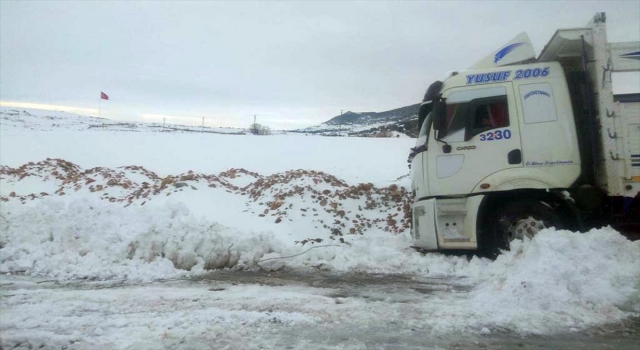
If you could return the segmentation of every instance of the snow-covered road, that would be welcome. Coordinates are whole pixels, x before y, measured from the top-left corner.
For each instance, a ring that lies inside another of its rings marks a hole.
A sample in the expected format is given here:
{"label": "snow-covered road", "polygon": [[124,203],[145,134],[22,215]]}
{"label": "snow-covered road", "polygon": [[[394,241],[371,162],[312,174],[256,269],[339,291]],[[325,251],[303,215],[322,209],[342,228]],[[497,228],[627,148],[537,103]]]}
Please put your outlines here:
{"label": "snow-covered road", "polygon": [[24,277],[2,278],[1,300],[3,313],[1,346],[5,349],[57,348],[74,349],[396,349],[507,349],[511,348],[530,349],[548,348],[561,349],[634,349],[640,341],[640,318],[630,319],[603,327],[592,327],[583,330],[559,329],[557,333],[525,336],[507,329],[497,329],[482,322],[493,318],[467,307],[471,287],[465,281],[401,275],[343,274],[307,274],[280,272],[239,272],[219,271],[204,276],[141,284],[90,281],[56,282]]}

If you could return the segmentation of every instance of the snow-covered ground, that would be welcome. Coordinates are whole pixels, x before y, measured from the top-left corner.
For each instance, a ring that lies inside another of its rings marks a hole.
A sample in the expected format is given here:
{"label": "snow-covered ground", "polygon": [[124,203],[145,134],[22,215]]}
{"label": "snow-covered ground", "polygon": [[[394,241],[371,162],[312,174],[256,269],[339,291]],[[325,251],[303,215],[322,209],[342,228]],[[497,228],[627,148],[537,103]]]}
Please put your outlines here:
{"label": "snow-covered ground", "polygon": [[86,129],[113,131],[146,132],[202,133],[237,134],[247,133],[246,129],[233,128],[223,127],[225,128],[205,126],[200,127],[196,126],[156,123],[150,122],[146,123],[136,122],[119,122],[108,119],[81,115],[59,111],[6,107],[0,107],[0,120],[4,129],[23,129],[45,131],[50,131],[56,129],[79,130],[88,130]]}
{"label": "snow-covered ground", "polygon": [[[0,122],[0,343],[3,348],[23,347],[152,349],[157,348],[207,348],[250,349],[257,348],[344,349],[447,347],[465,337],[488,342],[494,334],[537,335],[573,334],[622,324],[640,317],[640,241],[632,242],[607,227],[583,234],[551,229],[515,246],[495,260],[417,253],[411,249],[408,233],[409,185],[406,157],[413,139],[333,138],[298,135],[251,136],[171,132],[157,133],[151,128],[138,128],[136,133],[85,127],[95,120],[56,112],[28,111],[29,115],[3,113]],[[47,127],[27,127],[16,119],[29,120],[29,124]],[[472,342],[462,347],[471,348],[488,344]],[[59,118],[53,127],[46,117]],[[340,282],[355,281],[347,288]]]}

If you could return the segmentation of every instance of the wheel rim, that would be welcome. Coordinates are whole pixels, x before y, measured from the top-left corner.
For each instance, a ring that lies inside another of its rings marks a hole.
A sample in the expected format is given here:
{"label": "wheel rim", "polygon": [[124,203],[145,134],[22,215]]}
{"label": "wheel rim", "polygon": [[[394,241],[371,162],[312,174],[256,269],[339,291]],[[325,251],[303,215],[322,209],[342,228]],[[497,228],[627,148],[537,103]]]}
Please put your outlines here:
{"label": "wheel rim", "polygon": [[527,219],[521,219],[504,217],[499,221],[502,229],[509,241],[510,242],[516,239],[523,240],[525,236],[530,239],[543,229],[547,228],[544,221],[529,216]]}
{"label": "wheel rim", "polygon": [[538,233],[538,232],[546,227],[542,220],[535,219],[530,217],[531,218],[518,220],[513,224],[509,226],[508,234],[510,241],[516,239],[522,240],[525,236],[530,239]]}
{"label": "wheel rim", "polygon": [[510,249],[512,241],[519,240],[531,239],[544,229],[554,227],[557,229],[563,229],[563,225],[558,208],[553,202],[525,200],[514,202],[507,202],[495,209],[495,213],[492,219],[490,233],[484,235],[483,249],[487,249],[493,256],[497,256],[501,251]]}

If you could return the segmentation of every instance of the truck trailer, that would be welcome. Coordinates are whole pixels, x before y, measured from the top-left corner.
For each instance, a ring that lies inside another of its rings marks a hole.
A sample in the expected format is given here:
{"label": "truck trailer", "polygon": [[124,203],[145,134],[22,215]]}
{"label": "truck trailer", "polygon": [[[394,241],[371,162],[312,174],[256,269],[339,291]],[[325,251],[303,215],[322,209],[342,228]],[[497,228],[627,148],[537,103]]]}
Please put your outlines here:
{"label": "truck trailer", "polygon": [[435,81],[426,91],[419,113],[420,134],[409,156],[413,197],[411,231],[414,247],[426,251],[472,251],[493,257],[515,239],[531,238],[545,227],[583,232],[592,228],[610,226],[631,237],[640,233],[640,94],[613,95],[612,72],[640,72],[640,42],[607,42],[605,13],[597,13],[585,28],[558,29],[537,58],[528,36],[522,33],[463,72],[455,72],[443,81]]}

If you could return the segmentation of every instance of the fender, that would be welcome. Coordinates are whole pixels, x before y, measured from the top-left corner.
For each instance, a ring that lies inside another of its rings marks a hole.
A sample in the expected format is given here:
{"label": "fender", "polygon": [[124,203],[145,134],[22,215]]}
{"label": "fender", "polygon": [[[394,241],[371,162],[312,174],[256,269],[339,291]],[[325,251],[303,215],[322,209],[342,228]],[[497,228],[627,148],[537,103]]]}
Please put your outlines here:
{"label": "fender", "polygon": [[534,168],[530,167],[514,168],[502,170],[489,175],[477,183],[471,193],[483,193],[497,191],[504,191],[520,189],[537,189],[560,188],[569,188],[573,182],[577,179],[580,174],[580,164],[566,165]]}

